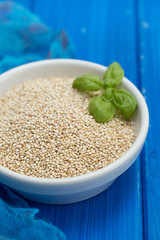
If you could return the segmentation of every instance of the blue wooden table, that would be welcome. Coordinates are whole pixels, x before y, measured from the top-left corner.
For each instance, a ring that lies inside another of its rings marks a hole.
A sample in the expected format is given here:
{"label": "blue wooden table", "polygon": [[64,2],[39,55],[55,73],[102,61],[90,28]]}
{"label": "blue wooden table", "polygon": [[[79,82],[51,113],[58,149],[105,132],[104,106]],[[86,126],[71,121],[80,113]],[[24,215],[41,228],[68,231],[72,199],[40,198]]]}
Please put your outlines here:
{"label": "blue wooden table", "polygon": [[146,239],[155,240],[160,239],[160,147],[159,139],[160,125],[160,34],[160,4],[159,0],[150,1],[140,0],[124,0],[120,1],[116,0],[84,0],[78,1],[70,0],[46,1],[30,0],[17,0],[41,17],[42,20],[52,28],[61,29],[65,29],[75,44],[76,48],[77,58],[96,62],[107,66],[114,61],[118,61],[125,70],[125,76],[131,80],[140,90],[146,99],[149,108],[150,116],[150,127],[148,136],[142,153],[133,166],[120,177],[117,180],[111,187],[99,195],[88,200],[73,204],[58,206],[40,204],[28,201],[29,206],[39,208],[39,217],[51,222],[63,230],[69,240],[136,240]]}

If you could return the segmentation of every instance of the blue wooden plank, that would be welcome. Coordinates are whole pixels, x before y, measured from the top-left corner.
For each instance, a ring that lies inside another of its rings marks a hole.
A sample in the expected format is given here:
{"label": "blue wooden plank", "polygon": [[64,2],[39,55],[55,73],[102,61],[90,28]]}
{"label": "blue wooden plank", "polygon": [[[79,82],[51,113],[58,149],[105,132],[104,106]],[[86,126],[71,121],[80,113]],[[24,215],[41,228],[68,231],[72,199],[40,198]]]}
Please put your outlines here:
{"label": "blue wooden plank", "polygon": [[141,206],[137,183],[141,179],[136,180],[141,176],[135,173],[137,172],[137,164],[134,164],[134,166],[115,182],[116,183],[107,190],[95,197],[85,201],[73,204],[65,205],[61,206],[55,205],[48,206],[41,204],[30,202],[29,203],[31,207],[35,207],[40,209],[39,217],[42,217],[48,221],[52,222],[54,224],[64,231],[68,239],[80,240],[89,239],[97,240],[101,239],[112,240],[142,239],[142,222],[140,210]]}
{"label": "blue wooden plank", "polygon": [[142,91],[146,99],[149,108],[150,116],[150,127],[149,132],[146,143],[145,150],[145,155],[143,161],[143,188],[144,210],[144,219],[145,235],[146,239],[150,239],[155,240],[160,239],[160,146],[159,142],[160,124],[160,114],[159,110],[160,96],[159,92],[160,86],[160,70],[159,66],[160,58],[160,15],[159,13],[160,9],[160,2],[156,0],[152,2],[148,1],[140,0],[139,3],[139,28],[140,50],[140,69],[141,77]]}
{"label": "blue wooden plank", "polygon": [[[96,62],[107,65],[115,60],[119,61],[124,68],[127,76],[137,85],[139,85],[138,80],[137,53],[137,49],[136,6],[134,0],[130,1],[125,0],[120,2],[115,0],[111,1],[102,0],[100,3],[96,0],[82,1],[65,0],[53,1],[46,0],[44,3],[37,1],[35,3],[34,10],[43,20],[47,24],[55,28],[65,28],[69,34],[73,39],[77,48],[77,58]],[[79,240],[90,239],[96,240],[100,239],[113,240],[121,239],[126,240],[139,239],[143,239],[143,222],[142,209],[141,186],[141,165],[138,159],[135,164],[124,174],[119,178],[115,184],[106,191],[91,199],[78,203],[62,206],[46,205],[29,202],[32,207],[38,207],[40,210],[39,216],[47,219],[63,230],[69,239]]]}
{"label": "blue wooden plank", "polygon": [[102,0],[100,5],[97,0],[89,0],[87,1],[83,0],[78,3],[72,0],[64,1],[65,0],[54,1],[46,0],[44,4],[39,4],[39,0],[35,2],[34,11],[36,13],[41,17],[43,21],[51,27],[57,29],[65,29],[74,41],[76,47],[77,57],[79,59],[83,59],[107,65],[114,60],[118,60],[126,69],[126,76],[134,78],[131,80],[137,79],[136,73],[137,71],[137,66],[135,66],[136,70],[132,67],[127,67],[133,65],[133,61],[136,60],[136,52],[133,51],[136,46],[136,42],[135,9],[134,1],[129,2],[125,0],[123,4],[118,2],[117,0],[109,1]]}

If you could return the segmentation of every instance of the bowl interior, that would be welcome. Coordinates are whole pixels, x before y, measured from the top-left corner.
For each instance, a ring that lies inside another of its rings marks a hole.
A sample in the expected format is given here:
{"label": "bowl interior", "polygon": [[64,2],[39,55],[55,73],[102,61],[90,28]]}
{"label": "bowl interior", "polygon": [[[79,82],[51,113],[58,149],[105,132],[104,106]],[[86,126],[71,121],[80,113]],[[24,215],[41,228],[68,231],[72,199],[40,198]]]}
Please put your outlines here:
{"label": "bowl interior", "polygon": [[[49,60],[45,61],[41,61],[29,64],[24,65],[11,70],[4,74],[3,73],[0,79],[0,95],[1,95],[6,92],[6,91],[12,87],[30,79],[35,78],[41,77],[56,76],[75,77],[80,76],[84,74],[90,73],[98,75],[100,77],[102,77],[104,72],[106,68],[100,65],[83,61],[69,60]],[[135,114],[133,119],[134,123],[134,127],[135,135],[137,136],[139,132],[141,125],[141,117],[142,117],[139,105],[139,103]],[[121,86],[121,87],[126,89],[129,90],[136,98],[135,92],[132,88],[132,83],[130,83],[125,77]]]}

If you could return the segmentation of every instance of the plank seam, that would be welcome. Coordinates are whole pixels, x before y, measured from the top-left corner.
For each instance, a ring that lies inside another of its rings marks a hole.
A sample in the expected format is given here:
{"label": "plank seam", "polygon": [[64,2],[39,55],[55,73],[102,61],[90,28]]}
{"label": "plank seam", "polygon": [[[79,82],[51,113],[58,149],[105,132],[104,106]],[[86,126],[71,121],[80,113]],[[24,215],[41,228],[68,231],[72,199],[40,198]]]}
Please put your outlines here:
{"label": "plank seam", "polygon": [[[146,185],[145,172],[145,147],[143,147],[143,149],[140,155],[140,160],[141,178],[142,197],[141,203],[142,209],[142,216],[143,236],[143,240],[147,240],[148,239],[148,235],[147,216],[146,203],[145,198],[146,194],[145,183]],[[135,3],[135,8],[136,18],[135,16],[136,25],[135,23],[136,29],[136,46],[137,52],[136,50],[137,56],[136,55],[137,63],[137,67],[138,65],[137,71],[138,80],[137,78],[138,85],[138,89],[142,92],[142,86],[141,73],[140,68],[141,70],[141,64],[140,57],[141,53],[140,46],[141,39],[140,32],[140,23],[141,25],[140,18],[140,10],[139,8],[140,0],[136,0]]]}

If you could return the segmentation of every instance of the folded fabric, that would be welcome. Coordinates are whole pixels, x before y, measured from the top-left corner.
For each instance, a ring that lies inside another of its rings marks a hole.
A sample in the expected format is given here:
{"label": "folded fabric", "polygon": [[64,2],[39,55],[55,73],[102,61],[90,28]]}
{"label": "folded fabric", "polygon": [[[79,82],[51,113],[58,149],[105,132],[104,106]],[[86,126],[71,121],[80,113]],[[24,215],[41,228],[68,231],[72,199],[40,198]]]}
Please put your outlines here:
{"label": "folded fabric", "polygon": [[10,190],[5,186],[1,184],[0,187],[0,240],[29,240],[27,239],[34,240],[64,240],[66,239],[63,233],[57,228],[51,224],[48,223],[42,220],[40,220],[36,219],[36,214],[38,213],[38,209],[32,209],[30,208],[25,200],[19,197]]}
{"label": "folded fabric", "polygon": [[[26,9],[15,3],[10,1],[0,2],[0,73],[19,65],[29,62],[50,58],[74,58],[74,47],[64,30],[60,31],[55,31],[44,25],[38,17]],[[36,214],[38,213],[38,209],[30,209],[26,201],[19,197],[6,187],[4,185],[0,185],[0,240],[45,240],[43,239],[52,240],[62,240],[66,239],[63,233],[59,229],[44,221],[36,218]]]}
{"label": "folded fabric", "polygon": [[0,73],[14,67],[28,62],[40,60],[48,58],[75,58],[74,47],[72,43],[64,30],[60,31],[53,30],[42,23],[42,21],[35,15],[26,9],[15,3],[10,1],[0,2]]}

